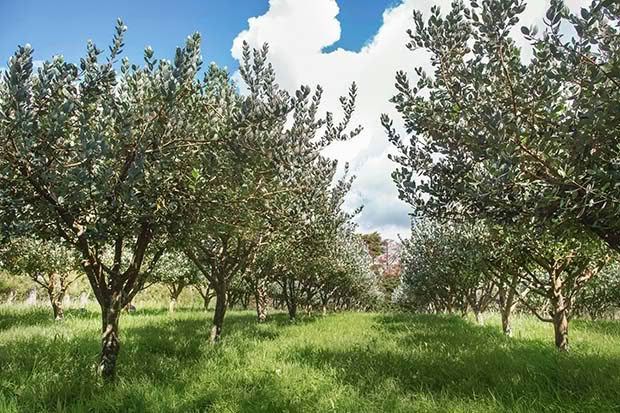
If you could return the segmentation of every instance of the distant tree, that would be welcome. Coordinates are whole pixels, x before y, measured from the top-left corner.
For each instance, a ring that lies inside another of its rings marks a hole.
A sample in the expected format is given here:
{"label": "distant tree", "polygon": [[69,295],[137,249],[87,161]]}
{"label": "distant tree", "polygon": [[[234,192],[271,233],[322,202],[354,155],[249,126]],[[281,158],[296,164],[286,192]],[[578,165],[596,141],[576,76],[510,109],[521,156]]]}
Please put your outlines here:
{"label": "distant tree", "polygon": [[[443,224],[427,220],[416,220],[412,225],[412,237],[404,242],[403,265],[401,284],[406,284],[398,290],[399,300],[408,305],[414,304],[418,308],[431,310],[452,312],[459,309],[464,314],[469,306],[472,310],[478,323],[483,324],[482,315],[494,301],[497,295],[495,284],[487,277],[484,270],[486,265],[485,256],[481,251],[481,230],[480,226],[451,222]],[[404,298],[401,294],[413,294],[412,298]]]}
{"label": "distant tree", "polygon": [[163,254],[156,266],[153,270],[150,277],[149,282],[163,284],[167,289],[169,293],[169,313],[174,313],[178,299],[184,289],[194,285],[200,283],[202,279],[199,271],[193,263],[181,252],[172,250]]}
{"label": "distant tree", "polygon": [[54,319],[58,321],[64,320],[64,299],[69,288],[76,280],[83,276],[83,272],[80,267],[78,257],[74,250],[64,245],[51,241],[46,241],[25,237],[16,237],[0,246],[0,267],[15,275],[26,276],[44,289],[48,295],[53,312]]}
{"label": "distant tree", "polygon": [[376,231],[372,233],[363,234],[362,237],[363,240],[366,244],[370,254],[373,259],[377,258],[379,256],[384,253],[384,247],[383,240],[380,234]]}

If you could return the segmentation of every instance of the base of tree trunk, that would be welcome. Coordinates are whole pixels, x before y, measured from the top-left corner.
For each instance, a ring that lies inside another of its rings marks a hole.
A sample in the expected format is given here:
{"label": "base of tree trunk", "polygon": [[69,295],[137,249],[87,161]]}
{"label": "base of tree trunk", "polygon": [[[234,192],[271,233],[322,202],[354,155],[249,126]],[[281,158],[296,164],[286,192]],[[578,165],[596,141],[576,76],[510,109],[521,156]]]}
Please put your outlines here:
{"label": "base of tree trunk", "polygon": [[102,309],[102,317],[103,321],[102,332],[102,347],[98,370],[99,374],[106,380],[113,380],[115,377],[115,371],[118,355],[120,351],[120,345],[118,324],[120,316],[120,308],[118,309]]}
{"label": "base of tree trunk", "polygon": [[484,319],[482,313],[478,312],[475,313],[475,318],[478,325],[480,326],[484,326]]}
{"label": "base of tree trunk", "polygon": [[227,308],[226,295],[225,291],[218,291],[216,297],[216,303],[212,326],[211,331],[210,340],[213,345],[220,341],[223,324],[226,311]]}
{"label": "base of tree trunk", "polygon": [[568,340],[568,322],[565,316],[559,315],[554,316],[554,322],[555,344],[556,348],[561,351],[568,351],[569,347]]}
{"label": "base of tree trunk", "polygon": [[52,303],[53,310],[54,316],[55,321],[63,321],[64,319],[64,309],[62,305],[62,303]]}

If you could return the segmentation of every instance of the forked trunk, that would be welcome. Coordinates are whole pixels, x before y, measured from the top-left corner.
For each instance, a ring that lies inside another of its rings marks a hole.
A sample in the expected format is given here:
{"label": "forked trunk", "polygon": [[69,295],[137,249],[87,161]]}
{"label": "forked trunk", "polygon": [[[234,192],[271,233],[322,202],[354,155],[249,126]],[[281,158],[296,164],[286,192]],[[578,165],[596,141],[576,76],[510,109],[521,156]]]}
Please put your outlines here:
{"label": "forked trunk", "polygon": [[216,303],[212,327],[211,332],[211,343],[214,344],[218,342],[221,337],[221,333],[222,329],[227,306],[226,298],[227,298],[226,292],[224,287],[220,287],[216,289]]}
{"label": "forked trunk", "polygon": [[119,321],[122,307],[119,294],[114,294],[107,305],[102,305],[102,347],[98,371],[103,378],[109,380],[113,380],[115,376],[115,369],[118,356],[120,349],[119,326]]}
{"label": "forked trunk", "polygon": [[211,301],[211,297],[207,295],[208,296],[203,296],[203,300],[204,310],[207,311],[208,311],[210,302]]}
{"label": "forked trunk", "polygon": [[518,277],[513,276],[510,286],[503,282],[499,286],[499,300],[503,334],[511,338],[513,336],[512,323],[512,314],[517,304],[517,293],[516,289],[518,284]]}

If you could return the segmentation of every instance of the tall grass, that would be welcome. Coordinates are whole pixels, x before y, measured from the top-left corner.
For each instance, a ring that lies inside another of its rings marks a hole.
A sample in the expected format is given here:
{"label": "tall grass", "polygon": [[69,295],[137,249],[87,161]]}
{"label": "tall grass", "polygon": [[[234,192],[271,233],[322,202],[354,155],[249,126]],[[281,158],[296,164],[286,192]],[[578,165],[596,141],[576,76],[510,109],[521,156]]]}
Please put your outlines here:
{"label": "tall grass", "polygon": [[142,309],[121,319],[122,345],[116,384],[104,386],[94,373],[99,350],[99,313],[70,310],[64,323],[53,323],[46,310],[19,311],[0,309],[0,412],[382,412],[551,412],[620,411],[620,325],[614,322],[573,322],[570,328],[571,351],[565,354],[553,350],[552,327],[527,317],[515,319],[515,338],[503,337],[496,316],[484,328],[457,317],[395,314],[335,314],[304,319],[291,325],[284,314],[275,314],[267,324],[258,325],[252,312],[230,312],[227,318],[222,342],[215,346],[208,344],[210,314],[195,310],[180,311],[170,316],[164,309]]}

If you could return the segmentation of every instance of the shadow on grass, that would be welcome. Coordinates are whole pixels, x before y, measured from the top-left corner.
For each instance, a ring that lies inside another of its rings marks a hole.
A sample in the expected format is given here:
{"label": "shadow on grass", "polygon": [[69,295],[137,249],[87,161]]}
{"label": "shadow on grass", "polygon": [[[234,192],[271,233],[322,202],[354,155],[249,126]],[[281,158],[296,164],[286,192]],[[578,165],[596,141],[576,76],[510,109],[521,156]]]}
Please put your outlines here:
{"label": "shadow on grass", "polygon": [[[100,334],[96,323],[74,331],[69,324],[46,322],[46,311],[31,310],[14,313],[7,323],[12,326],[28,324],[36,325],[35,329],[22,333],[17,328],[15,334],[4,338],[0,343],[0,393],[6,400],[16,400],[23,411],[49,411],[63,405],[62,411],[170,411],[157,406],[159,391],[182,396],[201,371],[201,367],[213,360],[221,368],[237,369],[238,360],[246,360],[258,341],[277,339],[279,327],[269,324],[259,325],[253,313],[234,313],[227,315],[224,327],[222,344],[213,346],[209,341],[212,314],[196,311],[193,316],[177,315],[167,318],[165,310],[149,312],[160,317],[147,320],[125,315],[121,320],[121,348],[117,365],[117,382],[115,386],[103,386],[95,373],[100,351]],[[215,393],[202,395],[195,405],[204,408],[210,404],[209,397],[216,399],[221,396]],[[148,394],[134,391],[136,382],[154,393]],[[99,312],[88,312],[84,317],[99,317]],[[274,314],[274,324],[278,323],[282,316]]]}
{"label": "shadow on grass", "polygon": [[23,327],[39,325],[53,324],[54,322],[53,313],[51,308],[39,307],[24,308],[3,306],[5,307],[0,307],[0,331],[7,330],[14,327]]}
{"label": "shadow on grass", "polygon": [[558,409],[565,411],[588,411],[594,407],[616,411],[620,397],[620,360],[597,355],[559,352],[549,343],[504,337],[497,327],[480,327],[458,317],[423,315],[377,315],[377,328],[392,341],[392,346],[363,344],[344,350],[319,348],[308,345],[298,347],[294,353],[290,355],[291,359],[317,369],[329,369],[336,374],[338,380],[352,386],[361,394],[373,394],[385,383],[396,384],[400,393],[424,393],[443,398],[475,401],[486,398],[508,410],[531,409],[538,411]]}
{"label": "shadow on grass", "polygon": [[[64,322],[55,321],[51,307],[43,306],[37,306],[35,307],[4,307],[0,308],[0,331],[7,330],[16,327],[48,326],[55,325],[60,325]],[[65,320],[78,319],[87,319],[100,318],[100,312],[90,309],[67,308],[65,311]]]}

